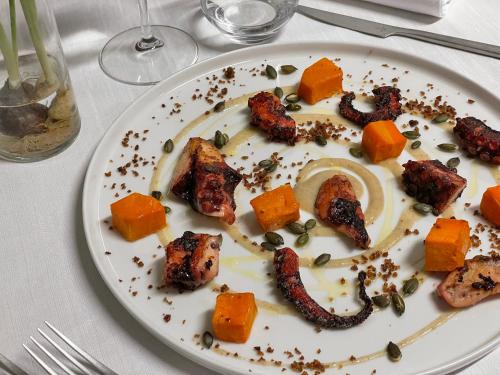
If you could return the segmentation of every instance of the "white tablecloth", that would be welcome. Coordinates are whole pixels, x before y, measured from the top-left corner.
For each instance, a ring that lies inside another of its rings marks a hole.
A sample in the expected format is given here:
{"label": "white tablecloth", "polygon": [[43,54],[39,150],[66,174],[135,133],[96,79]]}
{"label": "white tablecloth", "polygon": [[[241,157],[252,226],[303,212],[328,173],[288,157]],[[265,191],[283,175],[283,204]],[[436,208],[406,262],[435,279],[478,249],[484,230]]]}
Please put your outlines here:
{"label": "white tablecloth", "polygon": [[[179,356],[148,333],[121,306],[106,287],[92,262],[83,232],[81,213],[82,184],[89,160],[98,142],[115,117],[146,89],[116,83],[100,71],[97,60],[98,51],[111,36],[137,23],[137,1],[50,0],[55,10],[82,120],[82,130],[76,142],[62,154],[43,162],[28,164],[18,164],[0,161],[0,352],[32,373],[41,373],[21,347],[46,319],[59,327],[78,343],[121,374],[212,374],[198,365]],[[438,19],[378,6],[370,3],[345,0],[300,1],[302,4],[396,25],[421,29],[500,45],[500,2],[489,0],[456,0],[445,19]],[[470,77],[499,95],[500,61],[401,38],[379,39],[316,22],[297,14],[274,43],[302,40],[358,42],[408,51],[442,63]],[[184,28],[194,36],[200,47],[200,60],[241,47],[231,43],[202,18],[198,0],[151,0],[152,21]],[[460,375],[500,374],[500,348],[493,353],[463,370]]]}

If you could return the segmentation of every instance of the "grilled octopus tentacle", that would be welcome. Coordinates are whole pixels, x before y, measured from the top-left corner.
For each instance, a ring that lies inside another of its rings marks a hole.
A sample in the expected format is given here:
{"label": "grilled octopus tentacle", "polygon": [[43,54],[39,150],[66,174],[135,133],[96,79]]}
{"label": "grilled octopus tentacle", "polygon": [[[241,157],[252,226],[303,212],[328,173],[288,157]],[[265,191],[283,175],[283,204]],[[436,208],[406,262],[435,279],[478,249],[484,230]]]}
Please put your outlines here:
{"label": "grilled octopus tentacle", "polygon": [[400,90],[390,86],[383,86],[373,90],[376,110],[372,112],[361,112],[353,107],[352,102],[355,98],[355,94],[350,92],[342,96],[339,106],[340,114],[345,118],[363,127],[371,122],[383,120],[394,120],[402,113],[400,100],[401,100]]}
{"label": "grilled octopus tentacle", "polygon": [[295,252],[289,248],[284,248],[276,251],[274,259],[274,264],[277,280],[277,285],[284,297],[295,305],[298,311],[308,320],[324,328],[349,328],[357,325],[366,320],[373,310],[373,304],[371,299],[366,293],[364,282],[366,277],[366,273],[362,271],[358,273],[359,287],[359,298],[364,302],[364,306],[358,313],[348,316],[342,316],[330,313],[323,308],[309,296],[300,278],[299,265],[299,258]]}
{"label": "grilled octopus tentacle", "polygon": [[485,123],[473,117],[467,117],[465,118],[457,118],[456,126],[454,127],[453,132],[462,148],[471,156],[478,157],[482,160],[490,163],[500,165],[500,132],[487,126]]}

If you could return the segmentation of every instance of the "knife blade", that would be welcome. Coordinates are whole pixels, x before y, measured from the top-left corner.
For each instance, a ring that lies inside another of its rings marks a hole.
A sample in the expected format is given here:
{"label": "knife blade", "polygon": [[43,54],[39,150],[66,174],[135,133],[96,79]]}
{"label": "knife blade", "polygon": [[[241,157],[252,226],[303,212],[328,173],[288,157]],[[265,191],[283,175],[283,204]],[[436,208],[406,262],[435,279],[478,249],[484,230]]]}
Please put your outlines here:
{"label": "knife blade", "polygon": [[382,38],[386,38],[392,36],[401,36],[460,50],[500,59],[500,46],[498,46],[434,33],[424,31],[393,26],[326,11],[300,5],[296,8],[298,12],[313,19],[326,23],[366,34]]}

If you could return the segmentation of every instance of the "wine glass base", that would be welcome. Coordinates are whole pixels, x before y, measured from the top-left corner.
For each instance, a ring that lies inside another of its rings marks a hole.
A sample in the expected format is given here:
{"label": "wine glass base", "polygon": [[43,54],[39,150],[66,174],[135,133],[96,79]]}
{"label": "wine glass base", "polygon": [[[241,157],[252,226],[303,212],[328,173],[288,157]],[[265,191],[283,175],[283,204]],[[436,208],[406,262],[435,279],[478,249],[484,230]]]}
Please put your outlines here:
{"label": "wine glass base", "polygon": [[151,25],[151,32],[153,36],[165,44],[147,51],[140,51],[136,49],[136,44],[144,38],[140,27],[135,27],[121,32],[108,41],[99,54],[99,63],[105,74],[114,79],[123,83],[138,85],[150,85],[155,84],[176,72],[195,63],[198,57],[198,46],[192,37],[187,33],[175,27],[159,25]]}

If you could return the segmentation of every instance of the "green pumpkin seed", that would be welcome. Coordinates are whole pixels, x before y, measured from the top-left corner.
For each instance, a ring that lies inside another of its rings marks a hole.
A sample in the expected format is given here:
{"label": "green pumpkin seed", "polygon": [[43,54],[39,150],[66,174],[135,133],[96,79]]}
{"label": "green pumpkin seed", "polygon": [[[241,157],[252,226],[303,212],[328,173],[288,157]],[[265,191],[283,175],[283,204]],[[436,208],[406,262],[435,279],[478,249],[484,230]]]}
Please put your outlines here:
{"label": "green pumpkin seed", "polygon": [[389,357],[391,361],[396,362],[397,362],[402,358],[402,354],[399,347],[394,343],[391,341],[390,341],[386,349]]}
{"label": "green pumpkin seed", "polygon": [[277,77],[277,73],[274,67],[270,65],[267,65],[265,69],[266,74],[269,79],[276,79]]}
{"label": "green pumpkin seed", "polygon": [[353,157],[359,158],[363,157],[363,152],[361,148],[351,148],[350,147],[349,152]]}
{"label": "green pumpkin seed", "polygon": [[170,139],[168,139],[165,143],[163,147],[164,152],[169,153],[171,153],[172,152],[174,148],[174,144],[172,140]]}
{"label": "green pumpkin seed", "polygon": [[457,157],[456,157],[449,159],[447,162],[447,166],[450,168],[456,168],[460,163],[460,159]]}
{"label": "green pumpkin seed", "polygon": [[274,93],[277,97],[281,98],[284,94],[283,90],[279,87],[277,87],[274,89]]}
{"label": "green pumpkin seed", "polygon": [[167,206],[164,206],[165,213],[168,214],[171,212],[171,208]]}
{"label": "green pumpkin seed", "polygon": [[221,101],[217,103],[214,107],[214,112],[220,112],[224,110],[225,108],[225,101]]}
{"label": "green pumpkin seed", "polygon": [[268,242],[262,242],[261,245],[262,248],[269,251],[273,252],[276,251],[276,248],[272,243]]}
{"label": "green pumpkin seed", "polygon": [[151,194],[152,197],[158,200],[161,200],[162,198],[162,193],[159,191],[152,191]]}
{"label": "green pumpkin seed", "polygon": [[291,103],[286,106],[286,110],[294,112],[298,111],[302,108],[301,105],[300,105],[296,103]]}
{"label": "green pumpkin seed", "polygon": [[277,168],[278,164],[273,162],[272,164],[267,167],[263,168],[269,173],[274,172]]}
{"label": "green pumpkin seed", "polygon": [[223,133],[224,143],[225,144],[227,144],[228,143],[230,139],[228,134],[227,133]]}
{"label": "green pumpkin seed", "polygon": [[391,300],[397,315],[401,316],[405,311],[405,303],[403,299],[398,293],[395,293],[391,295]]}
{"label": "green pumpkin seed", "polygon": [[375,305],[382,308],[388,307],[390,303],[390,299],[388,295],[386,294],[381,294],[383,295],[379,295],[372,297],[372,300]]}
{"label": "green pumpkin seed", "polygon": [[456,144],[448,143],[437,144],[438,149],[445,152],[452,152],[456,151],[458,147]]}
{"label": "green pumpkin seed", "polygon": [[306,229],[304,225],[300,223],[296,222],[286,225],[288,226],[287,227],[292,233],[297,234],[302,234],[306,232]]}
{"label": "green pumpkin seed", "polygon": [[321,266],[327,263],[328,263],[331,258],[331,255],[327,253],[324,253],[320,255],[314,260],[314,265],[317,266]]}
{"label": "green pumpkin seed", "polygon": [[288,103],[297,103],[300,99],[300,97],[295,93],[291,93],[286,96],[285,99]]}
{"label": "green pumpkin seed", "polygon": [[308,233],[303,233],[298,237],[296,241],[296,245],[300,247],[305,245],[309,241],[309,237]]}
{"label": "green pumpkin seed", "polygon": [[447,121],[449,118],[448,114],[442,113],[438,115],[433,119],[434,124],[435,123],[441,123]]}
{"label": "green pumpkin seed", "polygon": [[214,341],[213,336],[210,332],[206,331],[205,331],[202,336],[202,340],[205,347],[208,349],[212,346],[213,342]]}
{"label": "green pumpkin seed", "polygon": [[412,141],[411,148],[412,149],[418,149],[421,145],[421,141],[414,141],[413,143]]}
{"label": "green pumpkin seed", "polygon": [[266,232],[265,235],[267,241],[273,245],[277,246],[282,245],[284,244],[284,240],[282,236],[277,233],[273,232]]}
{"label": "green pumpkin seed", "polygon": [[306,230],[308,231],[312,229],[316,226],[316,220],[314,219],[309,219],[309,221],[308,219],[304,225]]}
{"label": "green pumpkin seed", "polygon": [[269,159],[265,159],[261,161],[258,164],[259,167],[264,168],[268,167],[273,164],[273,161]]}
{"label": "green pumpkin seed", "polygon": [[417,203],[416,203],[412,206],[414,210],[418,212],[423,215],[425,215],[431,212],[432,212],[433,208],[432,206],[424,203],[419,203],[421,202]]}
{"label": "green pumpkin seed", "polygon": [[281,73],[284,74],[290,74],[296,71],[298,69],[295,66],[291,65],[281,65],[280,70]]}
{"label": "green pumpkin seed", "polygon": [[402,132],[402,135],[408,139],[414,140],[420,137],[420,133],[416,131],[406,131]]}
{"label": "green pumpkin seed", "polygon": [[315,142],[320,146],[324,146],[327,145],[327,141],[325,137],[321,135],[317,135],[315,138]]}
{"label": "green pumpkin seed", "polygon": [[223,135],[218,129],[215,134],[214,143],[215,147],[219,149],[221,149],[225,144],[225,140]]}
{"label": "green pumpkin seed", "polygon": [[417,290],[419,286],[419,282],[416,278],[412,277],[404,282],[402,290],[405,295],[410,295],[412,294]]}

